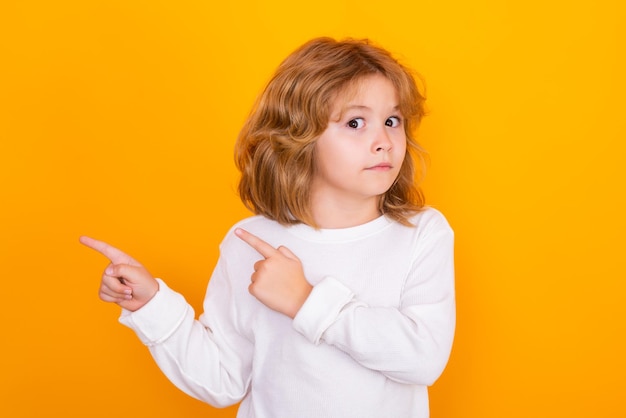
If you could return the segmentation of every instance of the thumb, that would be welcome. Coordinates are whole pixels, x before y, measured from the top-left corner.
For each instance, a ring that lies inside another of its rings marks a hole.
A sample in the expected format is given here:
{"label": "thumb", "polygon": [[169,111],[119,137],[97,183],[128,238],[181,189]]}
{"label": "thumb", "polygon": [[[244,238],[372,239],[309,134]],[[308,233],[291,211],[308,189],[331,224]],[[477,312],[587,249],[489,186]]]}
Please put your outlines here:
{"label": "thumb", "polygon": [[277,250],[284,256],[293,260],[298,260],[299,262],[299,258],[290,250],[287,247],[283,246],[279,246]]}
{"label": "thumb", "polygon": [[126,264],[111,264],[106,268],[105,273],[106,275],[117,278],[123,281],[126,285],[137,284],[143,280],[152,278],[145,268],[138,266],[134,266]]}
{"label": "thumb", "polygon": [[131,289],[132,289],[133,301],[126,301],[122,306],[132,310],[138,309],[146,303],[158,292],[159,286],[157,281],[144,267],[125,264],[111,264],[105,271],[105,275],[115,278]]}

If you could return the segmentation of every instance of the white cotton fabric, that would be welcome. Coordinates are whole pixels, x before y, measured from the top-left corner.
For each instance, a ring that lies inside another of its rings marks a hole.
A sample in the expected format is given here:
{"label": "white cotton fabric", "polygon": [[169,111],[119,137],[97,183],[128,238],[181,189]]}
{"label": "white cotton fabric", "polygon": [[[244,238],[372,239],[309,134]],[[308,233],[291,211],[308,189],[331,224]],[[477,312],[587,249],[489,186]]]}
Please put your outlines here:
{"label": "white cotton fabric", "polygon": [[[383,216],[363,225],[344,229],[315,230],[305,225],[286,227],[260,216],[245,219],[231,229],[220,245],[220,257],[209,283],[202,313],[197,320],[192,308],[181,295],[172,290],[160,279],[160,290],[151,301],[136,312],[123,311],[120,321],[135,331],[169,379],[184,392],[217,407],[227,406],[241,401],[238,418],[403,418],[424,418],[429,416],[427,388],[440,376],[449,358],[455,325],[453,233],[443,214],[428,207],[413,218],[414,227],[406,227]],[[276,247],[284,245],[300,258],[308,281],[314,286],[312,293],[293,320],[266,307],[247,292],[253,265],[262,256],[232,233],[235,227],[243,228]]]}

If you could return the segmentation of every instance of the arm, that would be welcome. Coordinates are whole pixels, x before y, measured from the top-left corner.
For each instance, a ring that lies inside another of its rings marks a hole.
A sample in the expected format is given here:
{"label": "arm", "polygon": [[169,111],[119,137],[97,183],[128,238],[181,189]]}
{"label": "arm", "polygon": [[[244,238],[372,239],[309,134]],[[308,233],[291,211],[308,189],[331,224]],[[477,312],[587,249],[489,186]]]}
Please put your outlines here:
{"label": "arm", "polygon": [[[192,307],[186,302],[183,296],[173,291],[162,281],[154,278],[134,260],[120,251],[102,242],[83,237],[82,243],[102,253],[110,259],[112,264],[107,267],[101,286],[101,299],[110,302],[115,302],[124,308],[119,321],[134,330],[142,342],[147,346],[161,370],[177,387],[189,395],[218,407],[231,405],[241,400],[247,391],[250,377],[252,345],[234,330],[229,318],[233,306],[231,289],[223,264],[219,260],[210,282],[205,303],[205,313],[197,321]],[[143,289],[155,289],[148,298],[148,293],[138,301],[137,291]]]}
{"label": "arm", "polygon": [[451,349],[455,325],[454,269],[453,256],[453,231],[441,215],[420,226],[421,235],[415,244],[412,267],[405,282],[398,307],[374,307],[356,299],[352,291],[334,277],[327,277],[312,288],[306,280],[299,259],[285,247],[274,247],[247,231],[240,229],[234,231],[239,237],[264,257],[254,265],[254,272],[251,277],[250,293],[271,309],[293,318],[293,327],[314,344],[326,343],[344,351],[363,366],[382,373],[392,380],[410,384],[430,385],[439,377],[446,365]]}
{"label": "arm", "polygon": [[382,373],[389,378],[398,382],[429,385],[437,379],[445,367],[451,350],[455,324],[454,273],[453,260],[453,233],[446,223],[437,225],[429,225],[416,251],[413,267],[406,282],[398,308],[374,307],[356,299],[351,291],[336,279],[328,277],[316,285],[294,320],[294,327],[312,342],[316,344],[324,343],[337,347],[348,354],[363,366]]}
{"label": "arm", "polygon": [[180,294],[173,291],[161,281],[161,289],[150,303],[143,308],[133,313],[127,313],[120,318],[120,322],[135,330],[142,342],[147,345],[153,357],[163,372],[176,386],[187,394],[217,407],[224,407],[240,402],[249,388],[251,370],[252,346],[250,342],[239,334],[232,323],[232,311],[236,308],[229,282],[221,261],[219,260],[210,282],[204,305],[206,309],[197,321],[193,309]]}

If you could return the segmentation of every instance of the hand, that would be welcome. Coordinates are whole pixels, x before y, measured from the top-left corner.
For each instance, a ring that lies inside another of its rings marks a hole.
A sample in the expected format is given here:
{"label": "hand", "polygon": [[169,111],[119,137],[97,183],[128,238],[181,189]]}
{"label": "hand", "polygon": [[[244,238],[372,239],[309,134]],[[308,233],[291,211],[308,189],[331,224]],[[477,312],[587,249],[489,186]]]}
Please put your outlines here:
{"label": "hand", "polygon": [[106,302],[116,303],[120,306],[131,311],[136,311],[148,302],[156,293],[159,287],[158,283],[146,269],[134,259],[113,246],[86,236],[82,236],[79,241],[84,245],[99,252],[109,259],[111,263],[107,267],[102,276],[99,294],[100,299]]}
{"label": "hand", "polygon": [[237,228],[235,234],[262,255],[265,258],[254,263],[254,272],[251,277],[251,283],[249,287],[249,292],[269,308],[293,318],[303,305],[312,290],[312,286],[306,280],[300,260],[287,248],[283,246],[276,248],[243,229]]}

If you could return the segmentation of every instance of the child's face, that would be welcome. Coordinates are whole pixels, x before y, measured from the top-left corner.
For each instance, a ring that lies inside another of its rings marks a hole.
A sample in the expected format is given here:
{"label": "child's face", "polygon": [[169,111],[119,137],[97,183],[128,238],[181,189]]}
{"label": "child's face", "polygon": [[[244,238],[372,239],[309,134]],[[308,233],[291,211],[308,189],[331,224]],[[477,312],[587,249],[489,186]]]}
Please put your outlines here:
{"label": "child's face", "polygon": [[382,75],[373,75],[360,80],[355,94],[350,95],[348,100],[342,97],[336,98],[331,107],[331,116],[328,126],[316,142],[315,164],[316,168],[312,184],[312,193],[318,199],[361,204],[372,203],[377,207],[379,197],[389,189],[398,175],[406,153],[406,138],[402,116],[398,109],[398,96],[392,83]]}

